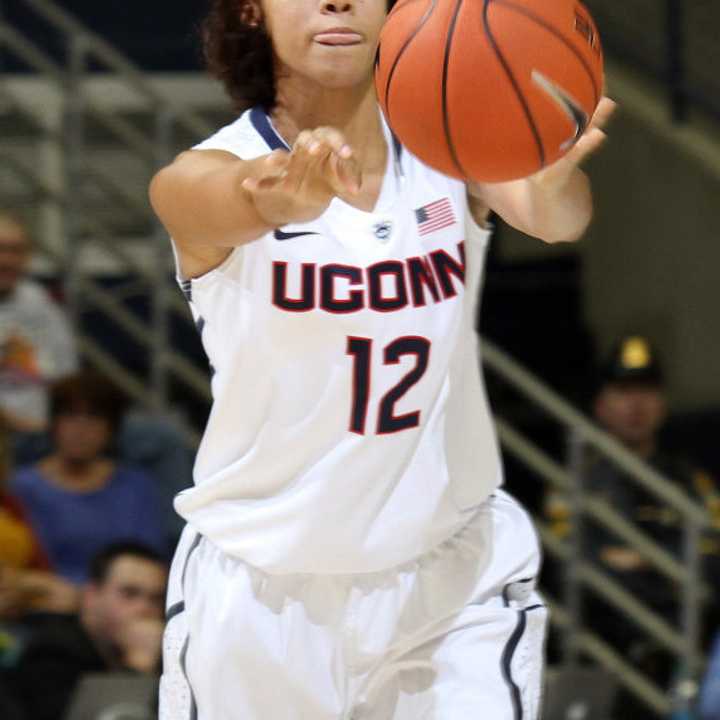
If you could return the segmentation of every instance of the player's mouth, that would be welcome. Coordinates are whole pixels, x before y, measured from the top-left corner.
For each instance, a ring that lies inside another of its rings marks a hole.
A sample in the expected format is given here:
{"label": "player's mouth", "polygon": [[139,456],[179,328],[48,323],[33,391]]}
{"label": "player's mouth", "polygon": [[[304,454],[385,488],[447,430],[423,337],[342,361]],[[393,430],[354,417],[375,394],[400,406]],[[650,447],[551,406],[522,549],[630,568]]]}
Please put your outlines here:
{"label": "player's mouth", "polygon": [[314,35],[314,41],[320,44],[328,46],[347,46],[359,44],[363,42],[363,36],[349,28],[343,28],[339,27],[328,29]]}

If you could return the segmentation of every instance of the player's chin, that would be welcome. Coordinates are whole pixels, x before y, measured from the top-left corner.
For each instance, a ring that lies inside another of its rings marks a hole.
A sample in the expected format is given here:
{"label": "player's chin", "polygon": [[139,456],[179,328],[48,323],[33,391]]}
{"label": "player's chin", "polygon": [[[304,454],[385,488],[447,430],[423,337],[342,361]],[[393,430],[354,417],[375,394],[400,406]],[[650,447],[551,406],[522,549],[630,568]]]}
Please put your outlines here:
{"label": "player's chin", "polygon": [[335,89],[346,87],[353,87],[372,79],[373,57],[366,46],[346,46],[338,52],[329,53],[333,59],[330,63],[326,58],[318,58],[318,62],[314,62],[313,74],[320,83],[324,86]]}
{"label": "player's chin", "polygon": [[320,80],[320,84],[325,88],[333,91],[346,89],[353,90],[360,88],[364,88],[371,84],[372,80],[372,74],[364,73],[343,72],[336,69],[333,73],[325,76]]}

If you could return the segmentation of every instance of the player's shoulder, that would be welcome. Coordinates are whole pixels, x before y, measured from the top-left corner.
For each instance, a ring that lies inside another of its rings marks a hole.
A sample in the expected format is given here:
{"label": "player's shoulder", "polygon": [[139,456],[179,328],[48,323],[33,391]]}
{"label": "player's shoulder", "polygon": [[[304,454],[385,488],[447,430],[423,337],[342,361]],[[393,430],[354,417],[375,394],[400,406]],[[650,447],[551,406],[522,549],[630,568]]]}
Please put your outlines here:
{"label": "player's shoulder", "polygon": [[249,160],[268,153],[268,145],[263,133],[263,127],[270,122],[263,111],[258,108],[251,108],[243,113],[231,123],[222,127],[204,140],[192,147],[192,150],[220,150],[231,153],[242,159]]}

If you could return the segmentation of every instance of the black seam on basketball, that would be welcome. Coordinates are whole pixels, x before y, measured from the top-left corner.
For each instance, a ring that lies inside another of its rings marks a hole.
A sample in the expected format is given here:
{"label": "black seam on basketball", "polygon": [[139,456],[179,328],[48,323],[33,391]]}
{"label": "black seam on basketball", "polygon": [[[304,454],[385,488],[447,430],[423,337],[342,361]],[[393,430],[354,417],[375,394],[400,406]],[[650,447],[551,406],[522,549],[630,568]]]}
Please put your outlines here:
{"label": "black seam on basketball", "polygon": [[564,43],[576,56],[587,73],[593,88],[595,107],[598,103],[600,98],[597,84],[591,68],[588,62],[571,42],[555,28],[531,11],[526,9],[506,0],[492,0],[497,4],[510,8],[534,21],[552,34]]}
{"label": "black seam on basketball", "polygon": [[[437,0],[431,0],[430,6],[426,11],[415,30],[405,42],[396,56],[388,75],[385,91],[384,105],[386,109],[386,118],[388,125],[392,128],[390,116],[390,109],[389,100],[390,88],[395,71],[401,58],[408,47],[418,34],[429,19],[437,4]],[[379,58],[380,49],[379,45],[377,52]],[[396,5],[393,12],[399,7]]]}
{"label": "black seam on basketball", "polygon": [[458,0],[448,31],[448,35],[446,41],[443,68],[441,91],[442,105],[443,125],[446,143],[452,159],[461,176],[468,179],[468,175],[465,171],[460,162],[455,149],[450,130],[449,117],[447,109],[447,79],[449,64],[449,60],[453,37],[458,16],[464,0]]}
{"label": "black seam on basketball", "polygon": [[522,107],[532,134],[535,140],[540,158],[541,167],[545,167],[546,161],[544,146],[536,124],[528,104],[510,67],[502,53],[497,42],[494,37],[490,28],[488,16],[488,10],[491,0],[484,0],[483,17],[483,23],[485,32],[492,47],[511,84]]}

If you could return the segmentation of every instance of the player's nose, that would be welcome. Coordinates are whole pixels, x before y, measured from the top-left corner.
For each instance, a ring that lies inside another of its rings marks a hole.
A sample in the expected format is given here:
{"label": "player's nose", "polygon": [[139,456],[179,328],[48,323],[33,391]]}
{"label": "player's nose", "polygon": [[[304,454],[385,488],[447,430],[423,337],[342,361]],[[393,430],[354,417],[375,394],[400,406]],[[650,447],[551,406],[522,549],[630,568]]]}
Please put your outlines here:
{"label": "player's nose", "polygon": [[354,2],[343,0],[338,0],[334,2],[322,1],[322,12],[328,14],[344,14],[352,11],[354,7]]}

